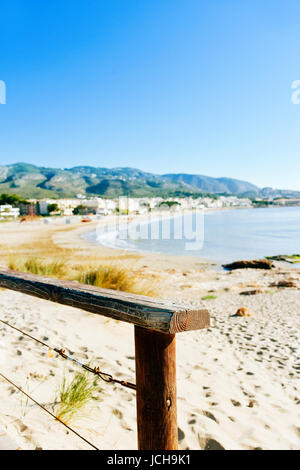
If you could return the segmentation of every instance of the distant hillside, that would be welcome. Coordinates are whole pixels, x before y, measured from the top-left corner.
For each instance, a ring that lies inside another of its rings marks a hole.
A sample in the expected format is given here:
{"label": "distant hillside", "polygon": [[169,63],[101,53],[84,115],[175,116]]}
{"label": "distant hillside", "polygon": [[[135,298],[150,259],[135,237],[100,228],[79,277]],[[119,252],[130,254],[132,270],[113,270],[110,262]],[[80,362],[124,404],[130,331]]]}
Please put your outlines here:
{"label": "distant hillside", "polygon": [[275,190],[268,188],[261,189],[251,183],[230,178],[214,178],[200,175],[176,174],[157,175],[130,168],[116,168],[110,169],[102,167],[79,166],[68,169],[46,168],[24,163],[18,163],[12,165],[0,166],[0,193],[17,194],[23,198],[68,197],[73,197],[80,193],[89,196],[98,196],[110,198],[126,195],[133,197],[153,197],[157,196],[164,197],[176,196],[180,197],[207,194],[231,194],[257,197],[269,195],[296,197],[300,192]]}
{"label": "distant hillside", "polygon": [[202,193],[199,189],[172,182],[165,178],[135,169],[127,168],[116,168],[112,169],[83,166],[67,169],[45,168],[23,163],[19,163],[0,167],[0,193],[16,193],[21,196],[26,198],[63,197],[74,197],[79,193],[91,196],[100,196],[110,198],[117,197],[123,195],[128,195],[133,197],[156,196],[166,197],[171,196],[187,196]]}
{"label": "distant hillside", "polygon": [[255,193],[259,193],[260,189],[256,186],[250,183],[230,178],[214,178],[206,176],[201,175],[181,174],[167,174],[162,176],[173,183],[191,186],[201,190],[213,193],[218,193],[220,194],[225,193],[234,194],[238,195],[250,192]]}

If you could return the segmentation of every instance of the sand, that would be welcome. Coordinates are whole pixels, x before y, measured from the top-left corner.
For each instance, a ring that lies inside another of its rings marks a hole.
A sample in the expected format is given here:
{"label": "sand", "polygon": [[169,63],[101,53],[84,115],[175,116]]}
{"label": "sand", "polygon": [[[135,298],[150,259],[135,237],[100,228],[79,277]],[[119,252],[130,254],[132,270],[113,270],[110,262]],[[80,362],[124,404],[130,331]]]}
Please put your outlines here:
{"label": "sand", "polygon": [[[180,449],[300,449],[300,398],[299,383],[300,361],[299,349],[300,313],[300,269],[290,269],[289,265],[278,263],[273,271],[243,270],[227,273],[207,261],[194,258],[131,253],[94,246],[82,239],[82,233],[94,228],[76,223],[70,227],[62,223],[49,226],[37,222],[21,227],[17,224],[0,224],[0,263],[5,266],[10,253],[27,253],[44,240],[50,247],[50,242],[62,250],[73,250],[75,256],[94,256],[106,262],[117,259],[127,267],[134,266],[143,277],[160,286],[161,297],[188,305],[208,308],[212,316],[211,329],[177,335],[178,393],[178,417]],[[102,318],[76,309],[50,303],[8,290],[0,290],[0,318],[9,322],[54,346],[63,347],[81,360],[100,367],[116,377],[135,381],[133,326]],[[79,369],[71,363],[55,357],[50,358],[47,350],[4,325],[0,325],[0,370],[51,411],[58,409],[55,402],[64,376],[70,381]],[[137,449],[135,392],[98,381],[94,391],[97,398],[70,425],[101,449]],[[86,449],[90,447],[29,402],[0,378],[0,428],[20,449]],[[275,281],[293,278],[296,288],[279,288],[271,286]],[[232,317],[240,307],[247,307],[254,313],[251,318]],[[241,291],[257,291],[255,295],[241,295]],[[217,298],[201,300],[208,294]]]}

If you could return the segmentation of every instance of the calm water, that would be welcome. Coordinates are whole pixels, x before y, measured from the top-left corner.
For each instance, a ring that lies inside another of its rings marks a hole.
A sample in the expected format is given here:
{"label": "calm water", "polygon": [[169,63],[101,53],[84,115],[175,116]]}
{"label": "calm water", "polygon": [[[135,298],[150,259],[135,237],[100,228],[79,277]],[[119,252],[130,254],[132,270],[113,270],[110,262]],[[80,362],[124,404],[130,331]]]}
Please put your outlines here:
{"label": "calm water", "polygon": [[[239,259],[251,259],[271,255],[300,253],[300,206],[292,208],[255,209],[243,210],[232,210],[211,212],[204,214],[204,239],[203,248],[199,247],[196,251],[190,251],[186,249],[186,240],[180,240],[174,239],[174,232],[173,221],[171,225],[171,239],[165,240],[137,239],[120,240],[117,233],[111,233],[106,236],[101,237],[98,241],[107,245],[134,250],[155,252],[178,255],[190,255],[205,258],[219,262],[228,262]],[[149,225],[142,230],[152,230]],[[188,222],[192,223],[192,219]]]}

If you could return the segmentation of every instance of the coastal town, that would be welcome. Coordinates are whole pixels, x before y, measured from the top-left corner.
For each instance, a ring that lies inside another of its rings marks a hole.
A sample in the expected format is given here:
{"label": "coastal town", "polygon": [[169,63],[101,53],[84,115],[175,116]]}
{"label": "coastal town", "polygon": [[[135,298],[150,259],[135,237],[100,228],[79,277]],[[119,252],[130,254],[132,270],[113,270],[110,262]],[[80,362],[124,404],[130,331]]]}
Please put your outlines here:
{"label": "coastal town", "polygon": [[174,211],[208,209],[248,208],[257,207],[280,206],[295,206],[300,205],[300,199],[282,198],[254,199],[244,198],[232,195],[215,195],[199,197],[190,197],[180,198],[170,197],[166,199],[159,197],[155,197],[133,198],[124,196],[114,199],[107,199],[99,197],[92,197],[88,198],[84,195],[78,194],[76,198],[46,199],[37,200],[33,199],[24,200],[15,195],[12,196],[4,194],[0,198],[0,221],[17,219],[20,217],[35,216],[64,216],[81,215],[83,216],[91,214],[101,216],[116,214],[145,214],[148,212],[160,210],[170,210]]}

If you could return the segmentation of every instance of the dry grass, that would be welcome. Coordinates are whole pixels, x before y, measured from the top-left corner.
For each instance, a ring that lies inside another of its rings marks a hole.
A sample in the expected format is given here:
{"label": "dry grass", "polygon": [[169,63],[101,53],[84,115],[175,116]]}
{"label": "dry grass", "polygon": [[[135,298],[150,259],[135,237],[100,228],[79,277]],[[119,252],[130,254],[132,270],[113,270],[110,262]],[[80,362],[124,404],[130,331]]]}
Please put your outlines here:
{"label": "dry grass", "polygon": [[139,295],[154,297],[160,296],[160,286],[159,279],[155,279],[144,273],[142,269],[138,267],[139,255],[127,253],[123,255],[99,256],[99,249],[87,250],[84,246],[79,248],[60,246],[55,243],[55,238],[59,232],[66,232],[74,230],[74,227],[48,227],[45,231],[39,233],[37,238],[29,242],[18,245],[12,249],[0,245],[0,258],[6,266],[13,270],[74,281],[103,288],[123,291]]}
{"label": "dry grass", "polygon": [[117,290],[130,292],[134,286],[134,281],[127,271],[116,266],[100,266],[96,268],[92,269],[87,269],[81,265],[77,280],[81,283],[109,289],[113,289]]}
{"label": "dry grass", "polygon": [[111,265],[109,266],[99,266],[95,268],[86,269],[85,265],[80,267],[80,272],[76,280],[81,283],[103,288],[128,292],[141,295],[152,296],[154,297],[158,295],[158,288],[150,284],[150,281],[142,280],[139,275],[130,270],[130,271],[117,265]]}
{"label": "dry grass", "polygon": [[8,265],[9,269],[16,271],[57,278],[76,281],[80,283],[102,288],[122,291],[140,295],[155,297],[159,296],[159,289],[152,280],[143,279],[142,275],[137,270],[131,269],[127,269],[115,263],[110,265],[102,266],[103,265],[94,266],[83,261],[79,264],[73,265],[68,258],[58,260],[47,258],[45,259],[34,256],[27,257],[14,255],[10,257]]}
{"label": "dry grass", "polygon": [[33,257],[25,258],[11,257],[9,261],[9,269],[16,271],[24,272],[28,272],[33,274],[45,276],[51,276],[61,278],[66,275],[66,267],[63,261],[47,261]]}

